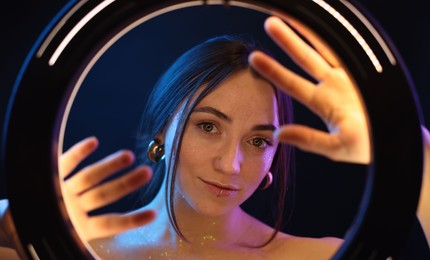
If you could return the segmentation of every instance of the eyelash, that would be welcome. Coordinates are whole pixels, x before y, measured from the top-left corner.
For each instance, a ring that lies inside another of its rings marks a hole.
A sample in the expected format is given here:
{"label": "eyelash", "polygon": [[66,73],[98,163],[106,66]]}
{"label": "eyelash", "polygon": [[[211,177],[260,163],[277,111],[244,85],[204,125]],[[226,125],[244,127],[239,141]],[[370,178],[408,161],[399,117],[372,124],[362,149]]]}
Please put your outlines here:
{"label": "eyelash", "polygon": [[263,149],[267,147],[265,146],[264,147],[256,146],[252,143],[252,142],[256,140],[261,140],[263,141],[265,145],[270,146],[273,146],[273,142],[270,140],[266,138],[260,137],[255,137],[257,138],[252,138],[251,141],[251,145],[255,146],[257,149]]}
{"label": "eyelash", "polygon": [[[216,125],[214,123],[210,122],[200,122],[202,123],[198,123],[197,125],[204,133],[209,134],[215,134],[217,133],[212,133],[212,130],[217,129]],[[210,126],[214,128],[210,131],[207,131],[203,128],[206,126]]]}

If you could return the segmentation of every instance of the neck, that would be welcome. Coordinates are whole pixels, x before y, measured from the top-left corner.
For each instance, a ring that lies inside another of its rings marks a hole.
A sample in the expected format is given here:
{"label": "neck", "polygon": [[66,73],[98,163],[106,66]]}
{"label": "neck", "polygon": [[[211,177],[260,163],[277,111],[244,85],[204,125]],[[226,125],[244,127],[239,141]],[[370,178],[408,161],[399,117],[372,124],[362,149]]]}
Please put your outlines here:
{"label": "neck", "polygon": [[186,241],[177,234],[170,222],[167,212],[166,201],[167,201],[165,189],[167,184],[164,179],[162,186],[154,199],[149,206],[158,211],[158,220],[165,223],[166,228],[164,236],[166,240],[182,245],[187,244],[194,246],[216,246],[227,247],[236,245],[240,245],[241,238],[245,235],[245,231],[249,229],[251,222],[250,216],[243,211],[239,206],[230,211],[222,215],[212,216],[203,215],[192,208],[188,202],[179,194],[175,190],[174,199],[174,210],[176,222],[179,229]]}
{"label": "neck", "polygon": [[240,239],[249,226],[250,222],[249,222],[246,214],[238,207],[225,214],[217,216],[206,216],[196,211],[186,202],[184,198],[177,196],[175,199],[175,212],[178,226],[183,235],[190,243],[201,244],[207,244],[225,246],[237,244]]}

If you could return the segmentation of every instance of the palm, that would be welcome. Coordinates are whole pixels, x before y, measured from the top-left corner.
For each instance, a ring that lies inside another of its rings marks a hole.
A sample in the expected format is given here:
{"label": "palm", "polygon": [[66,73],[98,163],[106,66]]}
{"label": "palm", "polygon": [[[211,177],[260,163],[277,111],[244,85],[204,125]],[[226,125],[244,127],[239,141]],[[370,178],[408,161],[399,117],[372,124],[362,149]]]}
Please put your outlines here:
{"label": "palm", "polygon": [[343,161],[357,163],[370,163],[370,145],[366,118],[363,106],[354,84],[333,53],[313,34],[308,30],[297,23],[295,27],[315,46],[312,47],[306,43],[290,28],[284,22],[277,18],[271,17],[266,22],[265,27],[267,32],[278,45],[303,69],[316,80],[316,84],[286,68],[270,57],[258,51],[251,54],[250,59],[252,66],[276,86],[307,107],[321,118],[328,128],[328,132],[318,130],[302,125],[295,124],[282,126],[277,134],[280,141],[294,145],[303,150],[316,153],[338,161]]}

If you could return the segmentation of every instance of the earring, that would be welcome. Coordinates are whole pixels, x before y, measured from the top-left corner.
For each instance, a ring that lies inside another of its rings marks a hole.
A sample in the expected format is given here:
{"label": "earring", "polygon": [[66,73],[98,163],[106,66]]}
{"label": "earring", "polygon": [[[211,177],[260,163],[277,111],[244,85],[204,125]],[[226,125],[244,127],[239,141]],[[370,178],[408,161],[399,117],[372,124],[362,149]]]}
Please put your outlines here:
{"label": "earring", "polygon": [[160,140],[156,138],[150,142],[148,146],[147,156],[150,161],[156,163],[164,159],[165,157],[164,149],[164,145],[160,144]]}
{"label": "earring", "polygon": [[272,184],[273,180],[273,176],[271,172],[268,172],[265,177],[264,180],[264,185],[260,185],[258,189],[261,190],[265,190]]}

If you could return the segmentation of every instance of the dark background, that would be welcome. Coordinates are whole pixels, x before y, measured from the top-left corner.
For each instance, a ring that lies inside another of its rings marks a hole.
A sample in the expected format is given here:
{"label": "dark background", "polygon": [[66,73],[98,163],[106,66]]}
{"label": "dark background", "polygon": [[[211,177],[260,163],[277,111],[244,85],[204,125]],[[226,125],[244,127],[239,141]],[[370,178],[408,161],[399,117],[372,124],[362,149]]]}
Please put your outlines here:
{"label": "dark background", "polygon": [[[100,151],[93,156],[95,159],[121,148],[134,148],[134,138],[147,89],[152,86],[157,78],[178,55],[193,45],[209,37],[225,33],[245,32],[259,35],[265,46],[273,47],[275,56],[283,56],[265,36],[262,27],[264,16],[256,14],[251,20],[248,12],[215,12],[206,10],[195,12],[191,9],[182,11],[183,24],[169,23],[170,14],[164,15],[163,19],[150,21],[129,33],[108,50],[90,72],[77,96],[70,115],[65,142],[66,147],[87,136],[96,134],[101,141]],[[293,217],[286,230],[294,234],[310,236],[343,236],[355,216],[355,211],[361,197],[365,168],[360,166],[333,163],[317,156],[303,154],[298,150],[296,166],[297,170],[296,203]],[[430,67],[430,30],[425,26],[430,22],[423,0],[411,0],[404,4],[378,0],[361,0],[359,2],[385,30],[397,48],[412,76],[421,105],[426,126],[430,125],[430,87],[426,85]],[[69,1],[45,1],[17,1],[0,4],[0,122],[4,121],[4,113],[15,78],[27,54],[37,38],[61,7]],[[296,103],[297,120],[321,128],[321,123],[305,109]],[[0,197],[5,198],[8,192],[1,179]],[[257,212],[265,211],[265,207],[250,209]],[[110,209],[119,210],[122,206],[116,205]],[[151,37],[142,37],[142,33]],[[189,33],[193,29],[197,33]],[[31,134],[31,126],[27,127]],[[285,58],[284,63],[290,62]]]}

